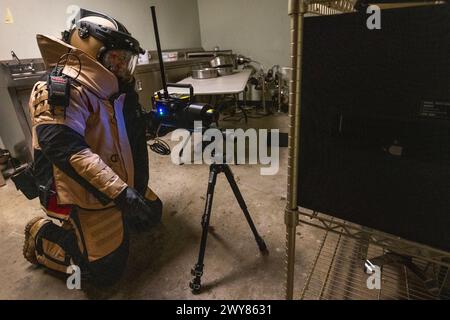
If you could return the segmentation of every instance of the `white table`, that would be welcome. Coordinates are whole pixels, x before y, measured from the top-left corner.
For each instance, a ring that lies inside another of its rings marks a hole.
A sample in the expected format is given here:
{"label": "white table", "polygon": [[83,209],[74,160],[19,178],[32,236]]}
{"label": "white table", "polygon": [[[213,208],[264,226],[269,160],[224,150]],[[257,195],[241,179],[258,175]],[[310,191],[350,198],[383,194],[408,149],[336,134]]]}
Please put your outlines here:
{"label": "white table", "polygon": [[[235,70],[233,74],[225,76],[220,76],[215,78],[207,79],[194,79],[191,77],[186,78],[178,82],[180,84],[191,84],[194,89],[194,95],[213,95],[234,94],[238,94],[244,91],[252,70],[241,70],[237,71]],[[177,88],[169,87],[168,90],[169,94],[176,93],[187,93],[189,89],[181,88]]]}
{"label": "white table", "polygon": [[[220,76],[215,78],[205,79],[196,79],[189,77],[177,82],[179,84],[192,84],[194,91],[194,96],[199,95],[207,95],[211,96],[220,95],[233,95],[233,98],[235,106],[235,113],[242,113],[246,123],[247,123],[247,117],[244,108],[238,106],[238,95],[245,90],[248,80],[251,74],[251,70],[247,69],[242,70],[235,70],[232,75]],[[168,94],[185,94],[189,92],[189,89],[185,88],[168,87]],[[244,93],[244,107],[246,104],[246,96]],[[218,110],[220,113],[221,109],[219,106]]]}

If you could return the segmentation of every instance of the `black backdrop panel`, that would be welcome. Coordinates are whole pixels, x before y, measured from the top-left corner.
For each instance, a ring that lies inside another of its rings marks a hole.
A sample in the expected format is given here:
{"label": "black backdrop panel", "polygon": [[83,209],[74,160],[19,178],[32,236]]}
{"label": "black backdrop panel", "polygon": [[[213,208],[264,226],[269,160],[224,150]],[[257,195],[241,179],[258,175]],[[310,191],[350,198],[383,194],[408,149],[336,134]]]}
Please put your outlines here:
{"label": "black backdrop panel", "polygon": [[381,30],[370,31],[366,27],[367,14],[350,14],[305,18],[303,74],[299,180],[299,206],[322,212],[414,241],[450,251],[450,20],[448,5],[381,11]]}

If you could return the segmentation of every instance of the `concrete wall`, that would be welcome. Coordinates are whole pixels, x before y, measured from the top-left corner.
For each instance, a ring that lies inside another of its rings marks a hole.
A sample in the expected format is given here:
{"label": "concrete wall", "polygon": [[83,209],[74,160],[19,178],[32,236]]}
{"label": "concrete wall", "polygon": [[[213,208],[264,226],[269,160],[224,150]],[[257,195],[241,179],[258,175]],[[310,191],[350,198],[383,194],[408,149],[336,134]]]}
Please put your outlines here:
{"label": "concrete wall", "polygon": [[250,57],[264,64],[266,68],[276,64],[286,66],[290,65],[290,56],[289,47],[290,41],[288,11],[288,0],[198,0],[202,46],[206,49],[212,49],[217,45],[224,49],[231,49],[236,52]]}
{"label": "concrete wall", "polygon": [[[41,57],[36,43],[35,34],[40,33],[58,36],[65,29],[66,23],[71,14],[67,10],[70,5],[74,5],[97,11],[107,13],[121,21],[140,42],[142,47],[146,49],[157,49],[154,42],[153,29],[150,11],[150,5],[156,5],[161,41],[163,49],[168,49],[201,46],[197,1],[193,0],[131,0],[127,1],[119,0],[0,0],[0,39],[2,39],[0,49],[0,60],[11,60],[10,50],[14,50],[20,58],[32,58]],[[15,21],[11,24],[6,24],[5,19],[8,7]]]}

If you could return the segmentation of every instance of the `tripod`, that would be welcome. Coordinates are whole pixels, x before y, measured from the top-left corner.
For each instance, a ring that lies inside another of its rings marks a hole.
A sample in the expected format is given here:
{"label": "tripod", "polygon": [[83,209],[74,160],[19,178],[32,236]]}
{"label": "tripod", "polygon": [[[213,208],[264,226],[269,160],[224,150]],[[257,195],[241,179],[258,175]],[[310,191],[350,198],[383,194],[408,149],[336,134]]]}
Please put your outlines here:
{"label": "tripod", "polygon": [[202,218],[202,234],[198,258],[198,260],[191,271],[192,276],[194,277],[191,281],[189,285],[193,294],[197,294],[200,293],[201,285],[201,278],[203,274],[205,252],[211,214],[214,191],[218,174],[224,173],[243,212],[257,243],[259,249],[263,255],[267,255],[268,251],[265,243],[261,236],[258,233],[245,203],[245,201],[237,185],[232,172],[228,164],[218,164],[214,163],[210,165],[210,171],[204,212]]}

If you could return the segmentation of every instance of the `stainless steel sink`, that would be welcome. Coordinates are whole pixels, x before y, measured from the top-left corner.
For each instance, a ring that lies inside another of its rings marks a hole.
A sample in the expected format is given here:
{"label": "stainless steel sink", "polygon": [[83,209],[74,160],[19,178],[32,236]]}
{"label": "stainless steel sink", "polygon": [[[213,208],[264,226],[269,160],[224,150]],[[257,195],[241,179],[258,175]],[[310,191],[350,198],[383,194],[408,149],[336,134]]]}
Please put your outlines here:
{"label": "stainless steel sink", "polygon": [[31,60],[30,62],[18,64],[8,64],[7,67],[9,73],[13,81],[14,80],[33,79],[37,79],[41,77],[46,74],[45,65],[41,62],[34,62]]}

